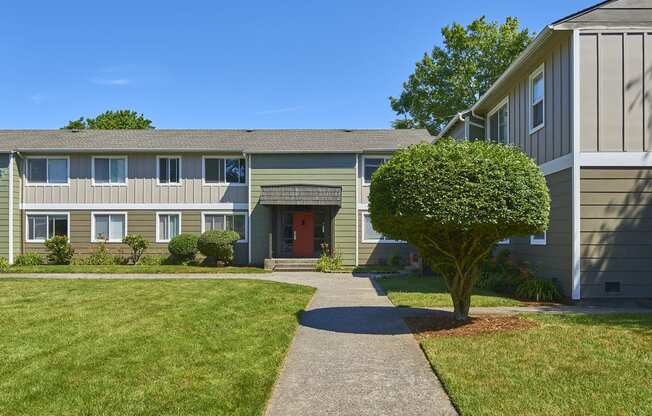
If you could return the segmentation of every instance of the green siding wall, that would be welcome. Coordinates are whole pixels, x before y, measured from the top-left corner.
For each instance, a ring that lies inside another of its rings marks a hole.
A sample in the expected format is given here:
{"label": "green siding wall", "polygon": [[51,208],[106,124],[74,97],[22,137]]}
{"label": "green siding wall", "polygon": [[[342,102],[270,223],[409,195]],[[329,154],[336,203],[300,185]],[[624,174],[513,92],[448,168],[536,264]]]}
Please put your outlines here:
{"label": "green siding wall", "polygon": [[344,265],[355,265],[355,248],[356,230],[355,226],[356,204],[355,198],[356,178],[355,166],[356,160],[356,154],[269,154],[269,155],[251,155],[251,175],[250,180],[252,205],[251,230],[252,264],[261,264],[268,255],[268,235],[271,231],[272,225],[272,210],[259,204],[261,186],[270,185],[295,184],[342,186],[342,205],[335,215],[334,222],[334,242],[335,250],[341,254]]}
{"label": "green siding wall", "polygon": [[15,155],[14,158],[13,168],[14,172],[13,177],[14,180],[13,191],[14,196],[13,201],[13,215],[14,219],[13,224],[13,234],[14,232],[13,245],[14,257],[22,253],[22,216],[20,208],[22,191],[22,171],[21,173],[22,160]]}
{"label": "green siding wall", "polygon": [[0,256],[8,259],[8,254],[9,244],[8,240],[9,232],[8,217],[9,211],[8,207],[9,201],[9,170],[8,172],[10,154],[0,154]]}

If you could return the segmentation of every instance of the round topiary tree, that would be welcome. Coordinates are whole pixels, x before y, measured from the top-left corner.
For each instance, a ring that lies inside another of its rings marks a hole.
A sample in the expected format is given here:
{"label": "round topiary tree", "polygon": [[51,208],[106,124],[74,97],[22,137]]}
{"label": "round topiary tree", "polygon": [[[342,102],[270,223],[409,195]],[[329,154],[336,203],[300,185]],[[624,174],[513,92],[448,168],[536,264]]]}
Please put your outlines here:
{"label": "round topiary tree", "polygon": [[171,239],[168,245],[168,250],[174,258],[182,262],[186,262],[194,260],[198,251],[197,244],[199,236],[192,234],[179,234]]}
{"label": "round topiary tree", "polygon": [[377,170],[372,177],[369,200],[369,207],[373,228],[393,239],[407,241],[417,248],[425,262],[441,275],[446,282],[454,304],[454,315],[457,320],[468,320],[472,287],[479,277],[479,265],[491,252],[497,242],[511,236],[524,236],[543,232],[547,229],[550,206],[550,200],[545,179],[538,167],[527,155],[517,148],[483,141],[467,141],[457,142],[451,139],[441,139],[435,144],[418,144],[399,152]]}
{"label": "round topiary tree", "polygon": [[234,257],[234,243],[241,238],[238,233],[233,231],[211,230],[203,233],[199,238],[197,245],[200,252],[207,257],[214,259],[216,262],[220,262],[224,264],[229,264],[233,263]]}

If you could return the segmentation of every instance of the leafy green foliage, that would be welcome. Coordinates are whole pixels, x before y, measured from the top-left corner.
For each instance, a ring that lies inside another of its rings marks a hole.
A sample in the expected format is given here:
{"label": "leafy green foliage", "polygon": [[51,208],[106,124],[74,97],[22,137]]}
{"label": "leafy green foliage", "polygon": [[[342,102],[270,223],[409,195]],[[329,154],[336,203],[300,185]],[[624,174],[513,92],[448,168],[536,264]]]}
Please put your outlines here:
{"label": "leafy green foliage", "polygon": [[125,263],[124,259],[119,256],[115,256],[108,251],[104,243],[99,243],[93,252],[88,256],[77,260],[75,264],[84,265],[91,265],[95,266],[110,265],[117,265]]}
{"label": "leafy green foliage", "polygon": [[21,255],[19,255],[15,258],[14,265],[19,266],[36,266],[45,264],[44,258],[39,253],[28,252]]}
{"label": "leafy green foliage", "polygon": [[531,279],[527,279],[520,283],[515,293],[518,298],[542,302],[556,301],[560,299],[560,293],[554,281],[547,279],[533,278]]}
{"label": "leafy green foliage", "polygon": [[343,266],[342,255],[334,250],[331,254],[328,249],[328,244],[323,243],[321,249],[322,247],[322,252],[318,261],[315,266],[316,270],[320,272],[328,273],[337,271],[342,270]]}
{"label": "leafy green foliage", "polygon": [[72,246],[69,242],[67,236],[58,235],[51,238],[45,242],[45,247],[49,250],[49,254],[47,256],[49,262],[58,265],[65,265],[70,263],[74,254],[74,250]]}
{"label": "leafy green foliage", "polygon": [[0,273],[6,273],[9,269],[9,264],[8,260],[4,257],[0,257]]}
{"label": "leafy green foliage", "polygon": [[62,129],[74,129],[78,130],[89,129],[153,129],[152,121],[134,111],[125,109],[115,111],[109,110],[102,113],[95,118],[87,118],[81,117],[76,120],[72,120]]}
{"label": "leafy green foliage", "polygon": [[123,238],[122,242],[127,245],[131,249],[131,253],[130,260],[133,264],[137,264],[144,252],[149,246],[150,242],[140,235],[136,234],[128,234]]}
{"label": "leafy green foliage", "polygon": [[198,251],[197,244],[199,236],[192,234],[181,234],[172,238],[168,245],[168,250],[171,254],[173,256],[181,262],[186,262],[194,260]]}
{"label": "leafy green foliage", "polygon": [[443,47],[436,46],[417,63],[414,72],[403,85],[403,91],[398,98],[390,97],[390,105],[399,117],[393,124],[395,128],[426,128],[435,135],[451,118],[455,112],[467,109],[485,92],[527,46],[533,38],[527,29],[520,30],[518,18],[508,17],[502,25],[495,21],[491,22],[482,17],[473,21],[466,27],[455,23],[442,29]]}
{"label": "leafy green foliage", "polygon": [[527,263],[518,264],[507,249],[499,251],[495,256],[485,260],[481,266],[480,277],[477,283],[478,287],[506,294],[513,295],[520,283],[527,279],[534,278]]}
{"label": "leafy green foliage", "polygon": [[140,257],[137,263],[138,265],[149,266],[153,266],[165,264],[166,259],[167,260],[168,256],[154,255],[145,255]]}
{"label": "leafy green foliage", "polygon": [[234,260],[234,243],[240,239],[239,233],[233,231],[215,230],[211,230],[203,233],[199,238],[197,245],[200,252],[205,256],[212,259],[217,263],[232,264]]}
{"label": "leafy green foliage", "polygon": [[459,142],[449,139],[443,139],[434,144],[418,144],[399,152],[375,172],[372,178],[369,200],[369,209],[374,229],[393,239],[407,241],[416,247],[426,262],[444,277],[454,302],[457,319],[467,320],[472,287],[479,277],[480,264],[489,254],[497,242],[510,236],[527,235],[539,233],[547,229],[550,204],[545,178],[535,163],[519,149],[485,141]]}

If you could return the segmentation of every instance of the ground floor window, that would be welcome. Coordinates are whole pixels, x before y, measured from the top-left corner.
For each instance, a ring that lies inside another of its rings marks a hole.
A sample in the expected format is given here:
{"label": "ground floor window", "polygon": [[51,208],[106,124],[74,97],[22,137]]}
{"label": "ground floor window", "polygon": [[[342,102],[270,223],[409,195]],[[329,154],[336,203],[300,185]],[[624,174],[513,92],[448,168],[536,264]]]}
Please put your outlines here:
{"label": "ground floor window", "polygon": [[369,213],[363,213],[362,216],[363,223],[362,232],[362,238],[363,242],[380,243],[403,243],[402,241],[392,240],[385,236],[381,233],[373,229],[371,218]]}
{"label": "ground floor window", "polygon": [[203,213],[203,221],[202,232],[212,230],[225,230],[237,232],[240,236],[240,241],[246,241],[247,238],[246,233],[246,213]]}
{"label": "ground floor window", "polygon": [[127,224],[127,217],[126,213],[92,213],[92,242],[121,242],[126,234]]}
{"label": "ground floor window", "polygon": [[56,235],[69,236],[69,224],[68,214],[27,214],[27,242],[43,242],[55,236]]}
{"label": "ground floor window", "polygon": [[157,213],[157,242],[168,242],[172,239],[177,236],[181,233],[181,213]]}
{"label": "ground floor window", "polygon": [[533,245],[546,245],[547,243],[547,232],[542,232],[544,233],[532,235],[530,237],[530,244]]}

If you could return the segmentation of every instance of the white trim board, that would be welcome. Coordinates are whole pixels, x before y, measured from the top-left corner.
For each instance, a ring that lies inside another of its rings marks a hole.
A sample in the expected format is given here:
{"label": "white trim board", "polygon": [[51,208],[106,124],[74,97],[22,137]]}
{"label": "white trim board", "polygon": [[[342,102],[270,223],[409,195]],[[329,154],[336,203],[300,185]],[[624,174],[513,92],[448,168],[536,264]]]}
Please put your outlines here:
{"label": "white trim board", "polygon": [[563,156],[542,164],[539,167],[545,176],[565,170],[571,168],[573,165],[573,153],[568,154]]}
{"label": "white trim board", "polygon": [[648,167],[646,166],[652,167],[652,152],[583,152],[579,154],[579,161],[581,166],[592,167]]}
{"label": "white trim board", "polygon": [[20,209],[27,210],[124,210],[217,210],[248,210],[248,203],[221,203],[173,204],[113,204],[109,203],[105,204],[80,204],[68,203],[62,204],[54,203],[50,204],[30,203],[22,203]]}
{"label": "white trim board", "polygon": [[9,265],[13,264],[14,260],[14,214],[13,210],[14,198],[14,176],[13,172],[14,166],[14,152],[9,153],[8,168],[8,254],[7,258]]}
{"label": "white trim board", "polygon": [[573,157],[572,168],[572,240],[572,250],[571,299],[576,300],[581,299],[581,200],[580,187],[581,183],[580,179],[581,165],[580,155],[581,147],[580,143],[581,133],[580,113],[581,107],[580,72],[580,32],[574,29],[572,40],[572,63],[573,67],[572,104],[573,127],[572,134],[572,153]]}

